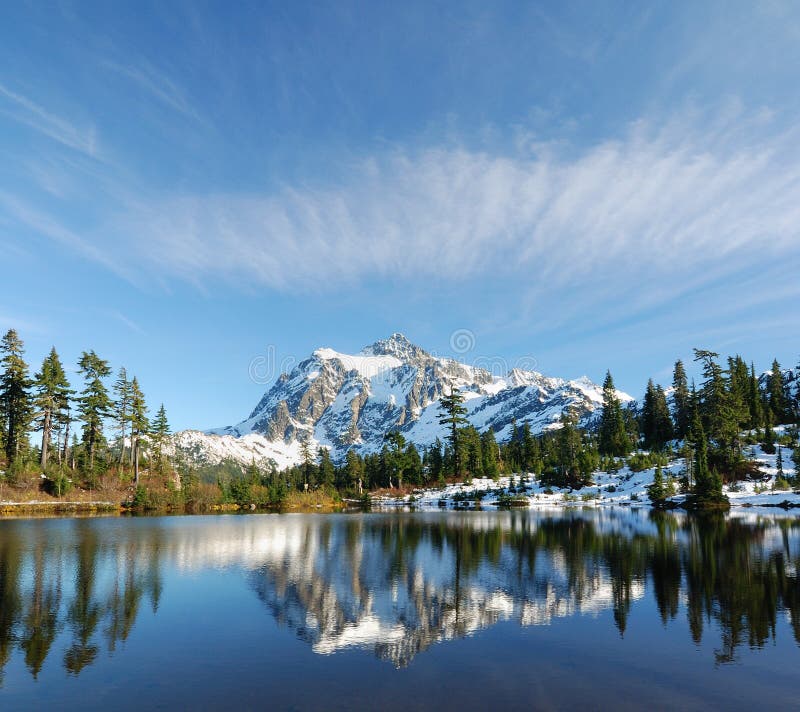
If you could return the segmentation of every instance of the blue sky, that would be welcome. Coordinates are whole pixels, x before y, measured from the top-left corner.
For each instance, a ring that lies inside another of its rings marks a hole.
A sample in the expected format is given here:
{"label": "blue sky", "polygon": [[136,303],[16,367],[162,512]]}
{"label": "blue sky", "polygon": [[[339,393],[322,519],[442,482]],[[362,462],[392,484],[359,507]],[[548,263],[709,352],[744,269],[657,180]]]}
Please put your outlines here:
{"label": "blue sky", "polygon": [[692,346],[742,354],[766,369],[774,355],[788,366],[797,363],[800,283],[800,7],[777,2],[293,3],[14,3],[3,7],[0,31],[0,327],[20,330],[34,367],[53,343],[71,365],[86,348],[137,374],[153,406],[163,401],[176,428],[226,425],[246,417],[265,387],[251,376],[253,358],[285,365],[323,345],[350,352],[398,330],[439,355],[452,354],[451,333],[465,328],[474,334],[474,346],[461,359],[533,363],[545,374],[600,379],[610,367],[620,387],[639,397],[650,374],[666,384],[675,358],[691,359]]}

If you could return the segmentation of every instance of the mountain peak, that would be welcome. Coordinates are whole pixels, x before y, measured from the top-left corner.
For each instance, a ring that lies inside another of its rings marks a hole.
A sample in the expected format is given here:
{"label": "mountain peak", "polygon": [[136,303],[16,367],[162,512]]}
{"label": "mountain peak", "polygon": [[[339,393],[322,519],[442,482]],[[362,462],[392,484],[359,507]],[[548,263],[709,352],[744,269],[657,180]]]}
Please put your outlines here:
{"label": "mountain peak", "polygon": [[397,357],[405,360],[427,354],[422,348],[413,344],[403,333],[396,332],[386,339],[379,340],[363,349],[361,353],[369,356],[388,355]]}

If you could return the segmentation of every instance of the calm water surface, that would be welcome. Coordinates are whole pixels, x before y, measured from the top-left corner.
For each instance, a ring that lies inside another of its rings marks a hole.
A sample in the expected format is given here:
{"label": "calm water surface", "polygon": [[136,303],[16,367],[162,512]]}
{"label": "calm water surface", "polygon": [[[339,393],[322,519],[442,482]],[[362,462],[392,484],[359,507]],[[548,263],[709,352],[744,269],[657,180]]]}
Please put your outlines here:
{"label": "calm water surface", "polygon": [[19,520],[0,521],[0,709],[147,709],[154,708],[387,709],[584,708],[750,709],[755,705],[781,709],[800,708],[800,519],[755,515],[703,518],[624,510],[562,513],[496,512]]}

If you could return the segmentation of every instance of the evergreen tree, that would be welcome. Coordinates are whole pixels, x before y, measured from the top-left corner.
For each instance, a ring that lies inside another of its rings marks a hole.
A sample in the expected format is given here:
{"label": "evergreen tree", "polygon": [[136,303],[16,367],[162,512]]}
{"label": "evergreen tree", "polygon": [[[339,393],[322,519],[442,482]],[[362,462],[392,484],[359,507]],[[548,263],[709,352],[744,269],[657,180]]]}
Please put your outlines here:
{"label": "evergreen tree", "polygon": [[300,454],[302,462],[302,477],[304,490],[308,490],[310,486],[314,484],[314,465],[312,456],[308,441],[304,439],[300,443]]}
{"label": "evergreen tree", "polygon": [[117,424],[117,429],[120,434],[120,442],[119,465],[123,465],[125,450],[125,438],[128,426],[132,418],[131,408],[132,392],[131,383],[128,379],[125,367],[121,367],[119,371],[117,379],[113,386],[113,390],[115,398],[113,404],[113,414]]}
{"label": "evergreen tree", "polygon": [[537,443],[532,434],[530,423],[526,421],[523,426],[521,441],[521,450],[520,467],[523,472],[531,472],[534,468],[534,463],[537,458]]}
{"label": "evergreen tree", "polygon": [[666,494],[661,466],[658,464],[655,470],[653,482],[648,488],[648,495],[654,504],[658,504],[664,501]]}
{"label": "evergreen tree", "polygon": [[155,451],[156,461],[159,471],[163,472],[164,460],[164,448],[167,442],[170,432],[170,428],[164,406],[162,402],[152,424],[152,434]]}
{"label": "evergreen tree", "polygon": [[143,437],[146,438],[150,431],[150,426],[147,414],[147,408],[144,396],[141,390],[136,377],[135,376],[131,382],[131,454],[133,459],[134,477],[134,481],[138,486],[139,480],[140,452]]}
{"label": "evergreen tree", "polygon": [[691,420],[691,415],[690,411],[691,405],[686,372],[682,361],[679,360],[675,363],[673,375],[673,419],[675,436],[679,439],[684,439],[687,434]]}
{"label": "evergreen tree", "polygon": [[452,452],[453,464],[453,473],[456,478],[460,477],[461,469],[460,443],[459,432],[461,427],[469,421],[464,417],[467,411],[463,404],[464,398],[458,388],[452,387],[449,395],[444,395],[440,398],[439,405],[441,412],[439,423],[449,428],[448,438]]}
{"label": "evergreen tree", "polygon": [[727,498],[723,495],[721,478],[716,469],[709,471],[708,458],[708,444],[701,420],[696,414],[692,423],[690,437],[695,448],[694,459],[694,477],[693,500],[696,505],[702,506],[724,502]]}
{"label": "evergreen tree", "polygon": [[103,433],[103,425],[105,418],[109,417],[112,404],[105,384],[103,380],[109,376],[111,371],[107,361],[100,359],[94,351],[83,352],[79,364],[79,369],[85,381],[85,386],[78,400],[80,416],[84,424],[83,431],[83,441],[88,451],[90,472],[94,470],[95,458],[98,446],[104,442]]}
{"label": "evergreen tree", "polygon": [[756,429],[761,427],[763,419],[761,403],[761,396],[758,379],[755,373],[754,365],[751,361],[750,369],[748,393],[748,405],[750,416],[749,428]]}
{"label": "evergreen tree", "polygon": [[608,371],[603,384],[603,408],[600,426],[600,453],[615,457],[623,457],[630,452],[631,445],[625,424],[621,405],[619,401],[610,371]]}
{"label": "evergreen tree", "polygon": [[787,422],[787,410],[785,398],[783,375],[778,361],[774,359],[768,382],[768,400],[774,423],[779,424]]}
{"label": "evergreen tree", "polygon": [[482,470],[484,476],[496,480],[499,474],[499,450],[494,433],[490,428],[481,435]]}
{"label": "evergreen tree", "polygon": [[764,436],[762,446],[763,451],[768,454],[772,454],[775,453],[775,440],[774,433],[772,426],[771,411],[765,412]]}
{"label": "evergreen tree", "polygon": [[405,452],[405,477],[407,481],[415,485],[422,485],[422,461],[419,452],[413,443],[408,443]]}
{"label": "evergreen tree", "polygon": [[783,459],[782,451],[782,447],[778,444],[777,451],[776,463],[777,473],[777,478],[782,479],[784,478]]}
{"label": "evergreen tree", "polygon": [[429,472],[429,476],[428,480],[434,482],[438,482],[442,479],[444,470],[443,445],[440,439],[437,437],[433,445],[428,450]]}
{"label": "evergreen tree", "polygon": [[695,412],[689,436],[694,448],[694,461],[693,465],[694,475],[694,494],[697,496],[705,496],[709,493],[711,488],[710,479],[710,472],[708,467],[707,446],[707,441],[701,419],[699,417],[699,413]]}
{"label": "evergreen tree", "polygon": [[466,467],[466,471],[469,477],[479,476],[483,476],[482,465],[483,459],[482,455],[480,433],[472,426],[466,426],[461,433],[461,444],[464,454],[464,460]]}
{"label": "evergreen tree", "polygon": [[672,422],[670,418],[669,411],[664,390],[659,386],[654,385],[651,378],[648,383],[643,403],[642,416],[642,427],[645,447],[649,449],[661,450],[673,436]]}
{"label": "evergreen tree", "polygon": [[[47,468],[52,434],[55,429],[67,416],[70,398],[74,393],[71,389],[64,370],[55,348],[54,347],[43,361],[41,369],[34,377],[35,398],[34,403],[37,411],[36,424],[36,429],[42,431],[40,463],[43,470]],[[56,443],[57,449],[61,444]]]}
{"label": "evergreen tree", "polygon": [[744,403],[737,402],[726,381],[723,370],[716,361],[718,354],[710,351],[695,349],[695,360],[703,364],[704,381],[700,390],[700,400],[698,406],[706,437],[715,442],[731,465],[741,457],[740,437],[740,422],[748,417],[744,413]]}
{"label": "evergreen tree", "polygon": [[4,424],[4,446],[7,462],[11,467],[23,456],[27,440],[27,432],[33,413],[30,391],[32,383],[29,377],[28,367],[24,359],[24,346],[16,331],[11,328],[5,335],[0,343],[2,374],[0,374],[0,410]]}
{"label": "evergreen tree", "polygon": [[335,469],[330,457],[330,452],[328,448],[320,446],[318,450],[318,457],[319,461],[318,466],[318,479],[320,485],[327,486],[333,486],[335,478]]}
{"label": "evergreen tree", "polygon": [[346,463],[345,467],[346,475],[346,482],[348,487],[358,491],[360,496],[363,492],[365,469],[364,463],[355,451],[349,449],[346,454]]}

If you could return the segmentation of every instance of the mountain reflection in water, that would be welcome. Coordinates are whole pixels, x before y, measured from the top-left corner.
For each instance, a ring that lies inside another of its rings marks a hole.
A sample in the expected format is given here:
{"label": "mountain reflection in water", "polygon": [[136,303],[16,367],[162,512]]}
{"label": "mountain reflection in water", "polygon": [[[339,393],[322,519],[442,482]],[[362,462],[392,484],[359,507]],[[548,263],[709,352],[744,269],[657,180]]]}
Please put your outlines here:
{"label": "mountain reflection in water", "polygon": [[733,662],[742,646],[759,648],[777,635],[779,617],[786,616],[796,641],[800,642],[800,520],[753,515],[696,517],[666,513],[603,510],[559,513],[511,512],[347,515],[271,515],[118,519],[20,520],[0,522],[0,672],[17,655],[35,679],[47,662],[75,676],[130,637],[145,606],[159,619],[159,605],[174,577],[213,569],[232,586],[251,588],[280,627],[288,626],[318,654],[332,654],[346,648],[363,648],[399,667],[407,666],[434,643],[464,637],[504,620],[524,626],[546,625],[557,618],[613,613],[613,623],[624,636],[631,610],[640,601],[652,600],[663,624],[685,616],[693,642],[715,635],[715,663]]}

